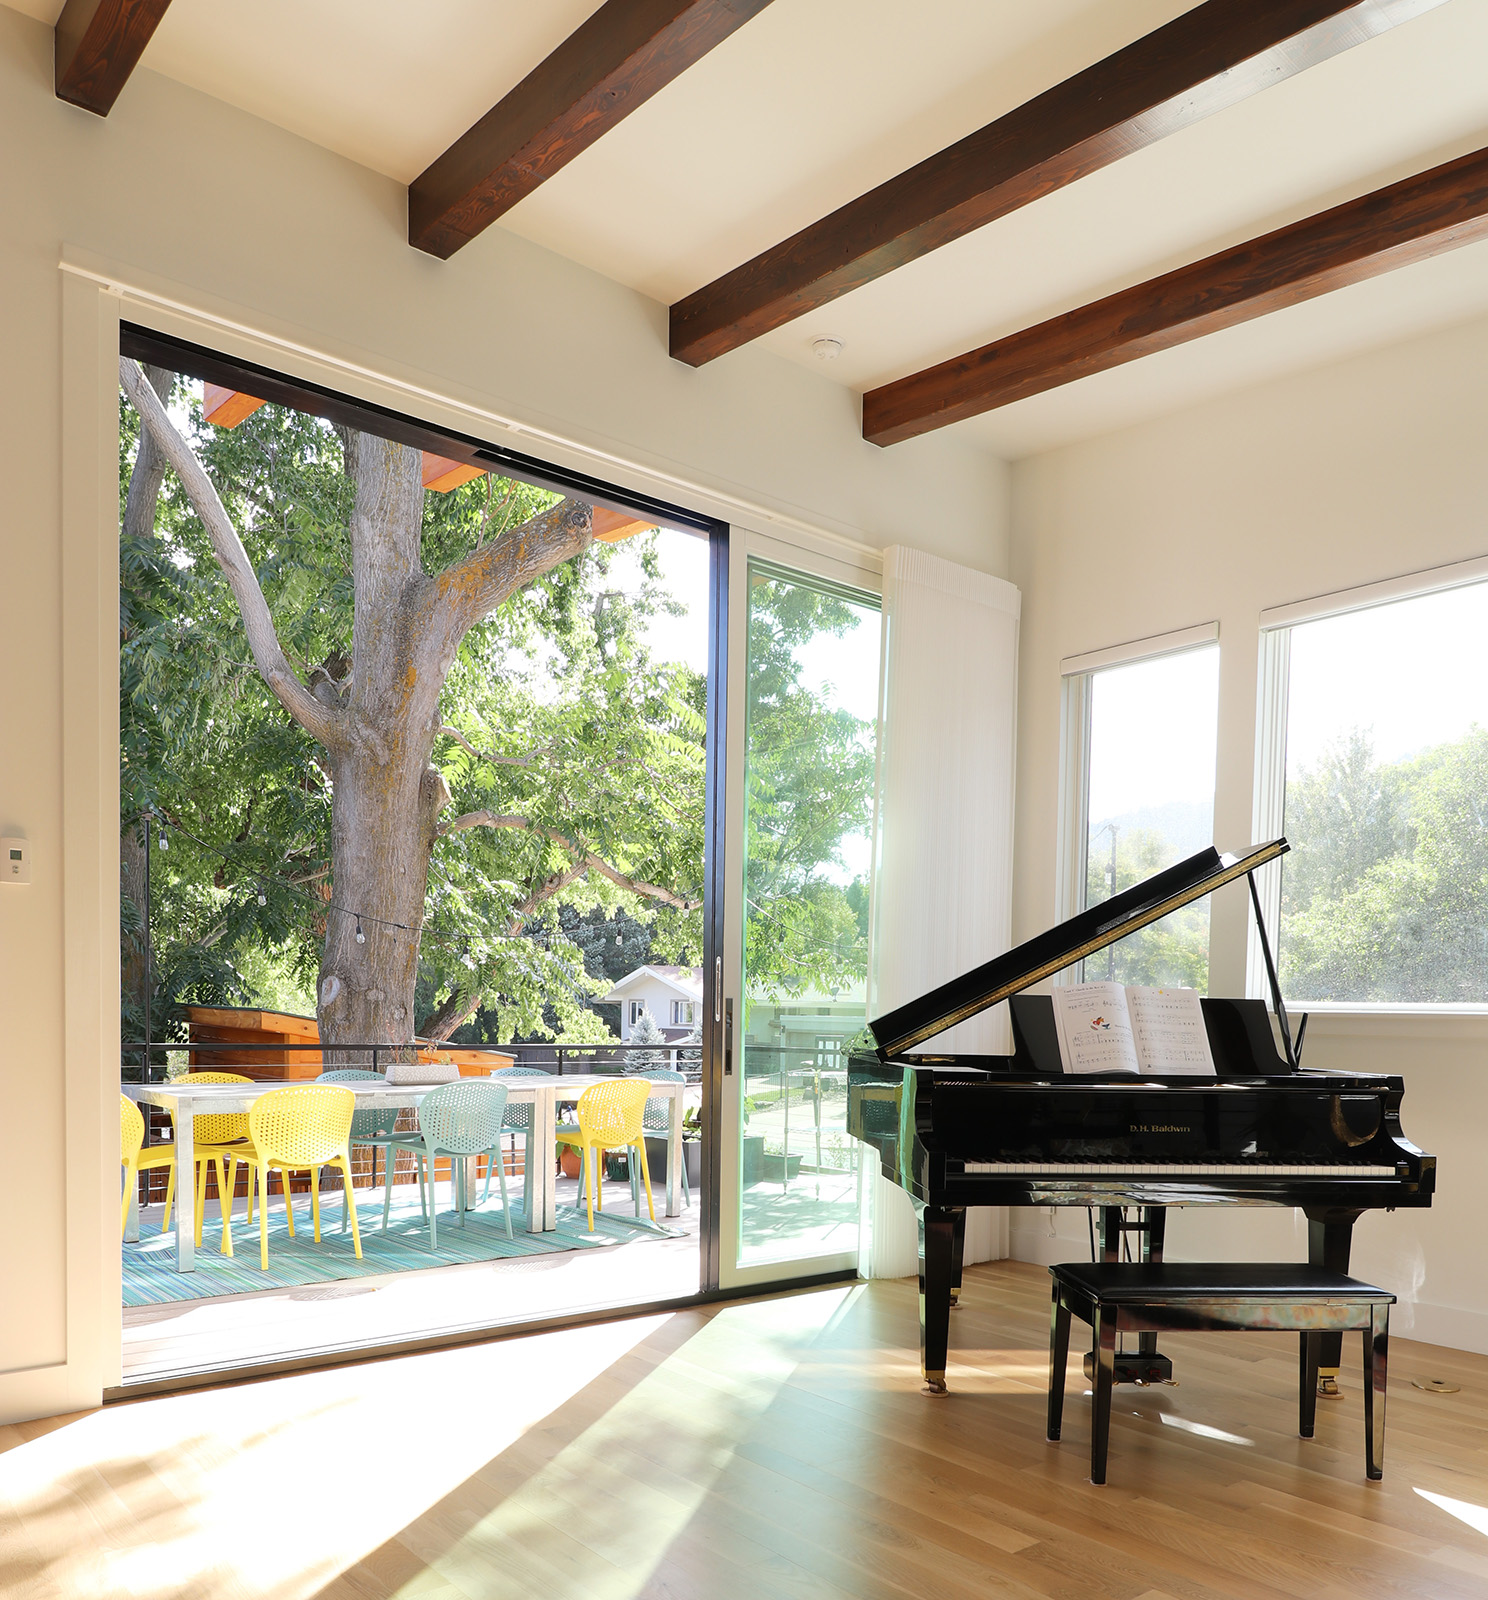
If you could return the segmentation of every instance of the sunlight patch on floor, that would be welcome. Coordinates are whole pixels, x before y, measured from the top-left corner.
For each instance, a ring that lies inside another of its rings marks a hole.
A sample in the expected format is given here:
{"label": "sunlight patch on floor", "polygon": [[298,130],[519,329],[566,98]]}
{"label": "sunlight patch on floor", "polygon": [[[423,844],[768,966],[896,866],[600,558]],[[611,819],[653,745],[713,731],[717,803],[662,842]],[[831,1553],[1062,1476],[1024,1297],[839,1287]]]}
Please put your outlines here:
{"label": "sunlight patch on floor", "polygon": [[[583,1560],[583,1592],[593,1600],[630,1600],[638,1594],[815,1341],[845,1313],[861,1290],[851,1287],[792,1298],[751,1303],[721,1311],[538,1471],[444,1551],[418,1550],[428,1569],[469,1595],[491,1592],[488,1585],[514,1577],[505,1553],[526,1551],[539,1571],[546,1557],[577,1540],[592,1559]],[[397,1592],[394,1600],[413,1600],[429,1582],[424,1576]],[[625,1478],[625,1493],[605,1492],[611,1479]],[[404,1543],[419,1543],[418,1530],[404,1530]]]}
{"label": "sunlight patch on floor", "polygon": [[1482,1534],[1488,1535],[1488,1507],[1451,1498],[1416,1487],[1415,1493]]}
{"label": "sunlight patch on floor", "polygon": [[662,1315],[203,1392],[109,1407],[0,1454],[0,1570],[24,1573],[43,1591],[96,1600],[139,1595],[154,1600],[185,1600],[216,1592],[214,1575],[232,1574],[231,1591],[280,1600],[305,1600],[447,1496],[489,1461],[672,1320]]}

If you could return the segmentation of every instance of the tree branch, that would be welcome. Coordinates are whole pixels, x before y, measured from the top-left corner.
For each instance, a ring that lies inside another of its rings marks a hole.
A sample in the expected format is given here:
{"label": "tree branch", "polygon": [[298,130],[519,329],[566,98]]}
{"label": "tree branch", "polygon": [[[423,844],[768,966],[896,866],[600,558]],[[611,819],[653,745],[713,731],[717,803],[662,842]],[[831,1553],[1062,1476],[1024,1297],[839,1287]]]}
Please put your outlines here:
{"label": "tree branch", "polygon": [[481,760],[496,764],[506,764],[525,767],[531,765],[533,758],[550,747],[537,747],[523,756],[506,756],[479,750],[456,728],[450,725],[441,725],[438,732],[453,739],[472,755]]}
{"label": "tree branch", "polygon": [[447,608],[454,626],[453,637],[458,638],[512,594],[547,571],[582,552],[592,541],[592,507],[585,502],[565,499],[443,570],[436,579],[440,606]]}
{"label": "tree branch", "polygon": [[342,716],[316,699],[297,677],[284,654],[266,601],[240,538],[215,489],[193,450],[172,424],[164,406],[133,360],[120,358],[120,383],[160,450],[181,481],[193,507],[209,534],[213,551],[237,601],[255,664],[262,678],[295,722],[328,747],[340,738]]}
{"label": "tree branch", "polygon": [[558,830],[542,826],[525,817],[480,810],[460,815],[439,828],[438,833],[441,837],[473,827],[507,828],[535,832],[567,851],[579,865],[579,871],[593,870],[616,885],[641,897],[657,900],[676,909],[688,912],[702,908],[702,900],[691,900],[661,886],[630,877]]}

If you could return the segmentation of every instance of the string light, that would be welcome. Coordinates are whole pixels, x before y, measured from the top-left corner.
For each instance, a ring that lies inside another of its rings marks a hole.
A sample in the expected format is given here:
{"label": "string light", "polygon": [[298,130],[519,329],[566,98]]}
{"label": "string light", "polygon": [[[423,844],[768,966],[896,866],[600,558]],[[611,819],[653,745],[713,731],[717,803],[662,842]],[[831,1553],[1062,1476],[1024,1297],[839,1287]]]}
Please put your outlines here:
{"label": "string light", "polygon": [[264,907],[267,903],[267,896],[261,888],[257,895],[257,904]]}
{"label": "string light", "polygon": [[360,916],[357,914],[356,921],[355,940],[360,945],[365,945],[366,939],[361,924]]}

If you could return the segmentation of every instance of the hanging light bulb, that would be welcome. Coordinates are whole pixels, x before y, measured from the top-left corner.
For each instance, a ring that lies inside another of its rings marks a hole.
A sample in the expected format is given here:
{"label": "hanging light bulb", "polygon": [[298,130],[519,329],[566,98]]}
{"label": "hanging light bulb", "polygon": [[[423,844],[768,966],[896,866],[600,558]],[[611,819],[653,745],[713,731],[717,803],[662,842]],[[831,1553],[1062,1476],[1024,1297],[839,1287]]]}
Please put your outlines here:
{"label": "hanging light bulb", "polygon": [[168,850],[168,839],[165,831],[162,829],[159,836],[159,849],[163,852]]}
{"label": "hanging light bulb", "polygon": [[267,902],[266,899],[266,895],[261,887],[257,895],[257,902],[259,906],[265,906]]}
{"label": "hanging light bulb", "polygon": [[355,940],[360,945],[364,945],[366,941],[365,935],[362,929],[359,914],[356,918]]}

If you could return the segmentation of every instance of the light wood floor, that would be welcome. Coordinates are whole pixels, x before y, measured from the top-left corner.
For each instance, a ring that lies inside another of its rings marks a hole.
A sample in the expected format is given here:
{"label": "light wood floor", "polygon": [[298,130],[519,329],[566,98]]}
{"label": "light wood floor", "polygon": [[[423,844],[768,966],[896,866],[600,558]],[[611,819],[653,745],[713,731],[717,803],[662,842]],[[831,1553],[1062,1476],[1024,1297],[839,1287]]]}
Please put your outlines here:
{"label": "light wood floor", "polygon": [[[1385,1482],[1365,1483],[1356,1358],[1351,1350],[1344,1399],[1321,1406],[1316,1441],[1295,1438],[1294,1344],[1278,1335],[1168,1336],[1182,1387],[1118,1392],[1107,1488],[1087,1483],[1088,1407],[1072,1362],[1063,1444],[1043,1441],[1047,1272],[1004,1262],[971,1270],[953,1325],[952,1396],[936,1401],[917,1389],[914,1284],[879,1282],[550,1334],[125,1405],[0,1433],[0,1592],[10,1600],[37,1597],[306,1597],[480,1600],[511,1596],[747,1600],[1048,1597],[1052,1600],[1357,1600],[1488,1596],[1488,1359],[1396,1339],[1392,1354]],[[1463,1392],[1440,1398],[1411,1388],[1411,1376],[1450,1378]]]}

